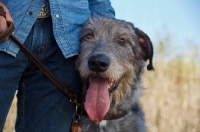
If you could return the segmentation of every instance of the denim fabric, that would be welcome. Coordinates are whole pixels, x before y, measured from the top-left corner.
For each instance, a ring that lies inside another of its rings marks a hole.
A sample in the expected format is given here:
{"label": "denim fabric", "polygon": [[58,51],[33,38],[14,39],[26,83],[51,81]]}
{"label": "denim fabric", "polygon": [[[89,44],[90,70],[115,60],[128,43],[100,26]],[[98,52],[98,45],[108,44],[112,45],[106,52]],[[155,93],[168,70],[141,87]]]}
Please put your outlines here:
{"label": "denim fabric", "polygon": [[[113,9],[109,0],[49,0],[52,19],[53,21],[53,27],[54,35],[55,39],[63,54],[67,58],[79,54],[79,36],[82,26],[90,16],[101,16],[114,18],[115,13]],[[8,8],[13,19],[15,23],[15,29],[14,34],[23,44],[32,26],[33,25],[42,6],[45,0],[1,0]],[[19,48],[10,40],[0,44],[0,51],[4,51],[14,56],[19,52]]]}
{"label": "denim fabric", "polygon": [[[3,126],[12,101],[15,94],[16,90],[18,90],[17,95],[18,100],[17,105],[18,108],[17,113],[17,119],[15,128],[16,132],[65,132],[69,131],[71,123],[73,118],[74,112],[74,105],[69,102],[69,98],[54,85],[42,72],[36,65],[32,63],[24,53],[20,50],[16,57],[14,57],[4,52],[0,52],[0,105],[1,103],[0,112],[0,131],[2,131]],[[28,36],[24,44],[50,71],[72,92],[76,94],[80,93],[81,85],[80,79],[76,70],[75,63],[76,56],[66,59],[63,55],[56,42],[53,36],[51,18],[46,18],[44,19],[37,19]]]}

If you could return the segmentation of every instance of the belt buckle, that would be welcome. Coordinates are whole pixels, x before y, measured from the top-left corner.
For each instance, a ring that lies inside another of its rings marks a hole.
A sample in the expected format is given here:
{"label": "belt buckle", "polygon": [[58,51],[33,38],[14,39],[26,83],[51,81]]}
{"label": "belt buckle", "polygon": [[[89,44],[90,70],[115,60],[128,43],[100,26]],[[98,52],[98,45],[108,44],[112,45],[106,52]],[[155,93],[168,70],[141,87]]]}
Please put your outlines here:
{"label": "belt buckle", "polygon": [[47,1],[46,0],[40,12],[39,13],[37,18],[45,18],[50,17],[50,11],[49,2]]}

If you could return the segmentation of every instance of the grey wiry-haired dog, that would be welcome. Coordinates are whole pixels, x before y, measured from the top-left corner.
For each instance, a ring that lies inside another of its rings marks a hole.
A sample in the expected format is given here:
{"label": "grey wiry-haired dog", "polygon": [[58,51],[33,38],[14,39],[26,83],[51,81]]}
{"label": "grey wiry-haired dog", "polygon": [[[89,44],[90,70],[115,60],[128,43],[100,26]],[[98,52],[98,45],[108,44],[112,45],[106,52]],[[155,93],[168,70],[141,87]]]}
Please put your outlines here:
{"label": "grey wiry-haired dog", "polygon": [[152,64],[153,48],[149,37],[142,31],[134,27],[131,23],[120,20],[104,18],[90,18],[83,28],[80,39],[81,39],[81,52],[77,60],[77,64],[81,77],[87,82],[84,91],[83,89],[84,100],[82,105],[84,109],[79,123],[83,132],[145,132],[146,130],[144,118],[144,114],[140,106],[139,99],[143,88],[141,82],[141,76],[147,60],[149,60],[148,70],[152,70],[153,68]]}

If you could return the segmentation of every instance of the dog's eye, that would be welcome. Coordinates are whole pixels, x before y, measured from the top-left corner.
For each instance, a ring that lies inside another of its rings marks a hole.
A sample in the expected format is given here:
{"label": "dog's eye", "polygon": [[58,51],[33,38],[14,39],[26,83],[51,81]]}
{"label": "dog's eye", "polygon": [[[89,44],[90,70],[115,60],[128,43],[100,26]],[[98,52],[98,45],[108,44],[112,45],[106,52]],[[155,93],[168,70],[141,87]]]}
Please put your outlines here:
{"label": "dog's eye", "polygon": [[126,42],[125,39],[121,38],[118,38],[117,41],[117,43],[123,46]]}
{"label": "dog's eye", "polygon": [[84,36],[85,41],[86,40],[89,40],[93,38],[93,35],[92,34],[88,34]]}

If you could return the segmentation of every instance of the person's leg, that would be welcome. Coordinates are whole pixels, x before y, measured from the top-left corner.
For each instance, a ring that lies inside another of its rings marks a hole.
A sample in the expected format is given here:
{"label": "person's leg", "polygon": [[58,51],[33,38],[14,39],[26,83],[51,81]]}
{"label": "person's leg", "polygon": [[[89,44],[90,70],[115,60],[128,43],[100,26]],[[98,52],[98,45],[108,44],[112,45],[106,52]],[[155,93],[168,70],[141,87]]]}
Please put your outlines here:
{"label": "person's leg", "polygon": [[[36,65],[30,62],[23,75],[20,82],[19,91],[17,96],[22,100],[18,100],[18,107],[16,127],[16,131],[33,132],[64,132],[69,131],[72,121],[74,114],[74,104],[69,103],[69,98],[48,78],[44,74]],[[79,94],[81,87],[81,82],[76,69],[75,64],[76,57],[65,59],[55,41],[52,31],[52,27],[51,18],[41,19],[37,20],[34,26],[33,39],[32,41],[33,45],[32,51],[39,59],[72,93]]]}
{"label": "person's leg", "polygon": [[21,78],[22,74],[22,73],[27,65],[28,61],[28,57],[21,52],[21,51],[16,55],[18,56],[14,57],[4,52],[0,51],[0,131],[2,131],[6,118],[7,115],[9,110],[14,96],[18,86],[20,78]]}

